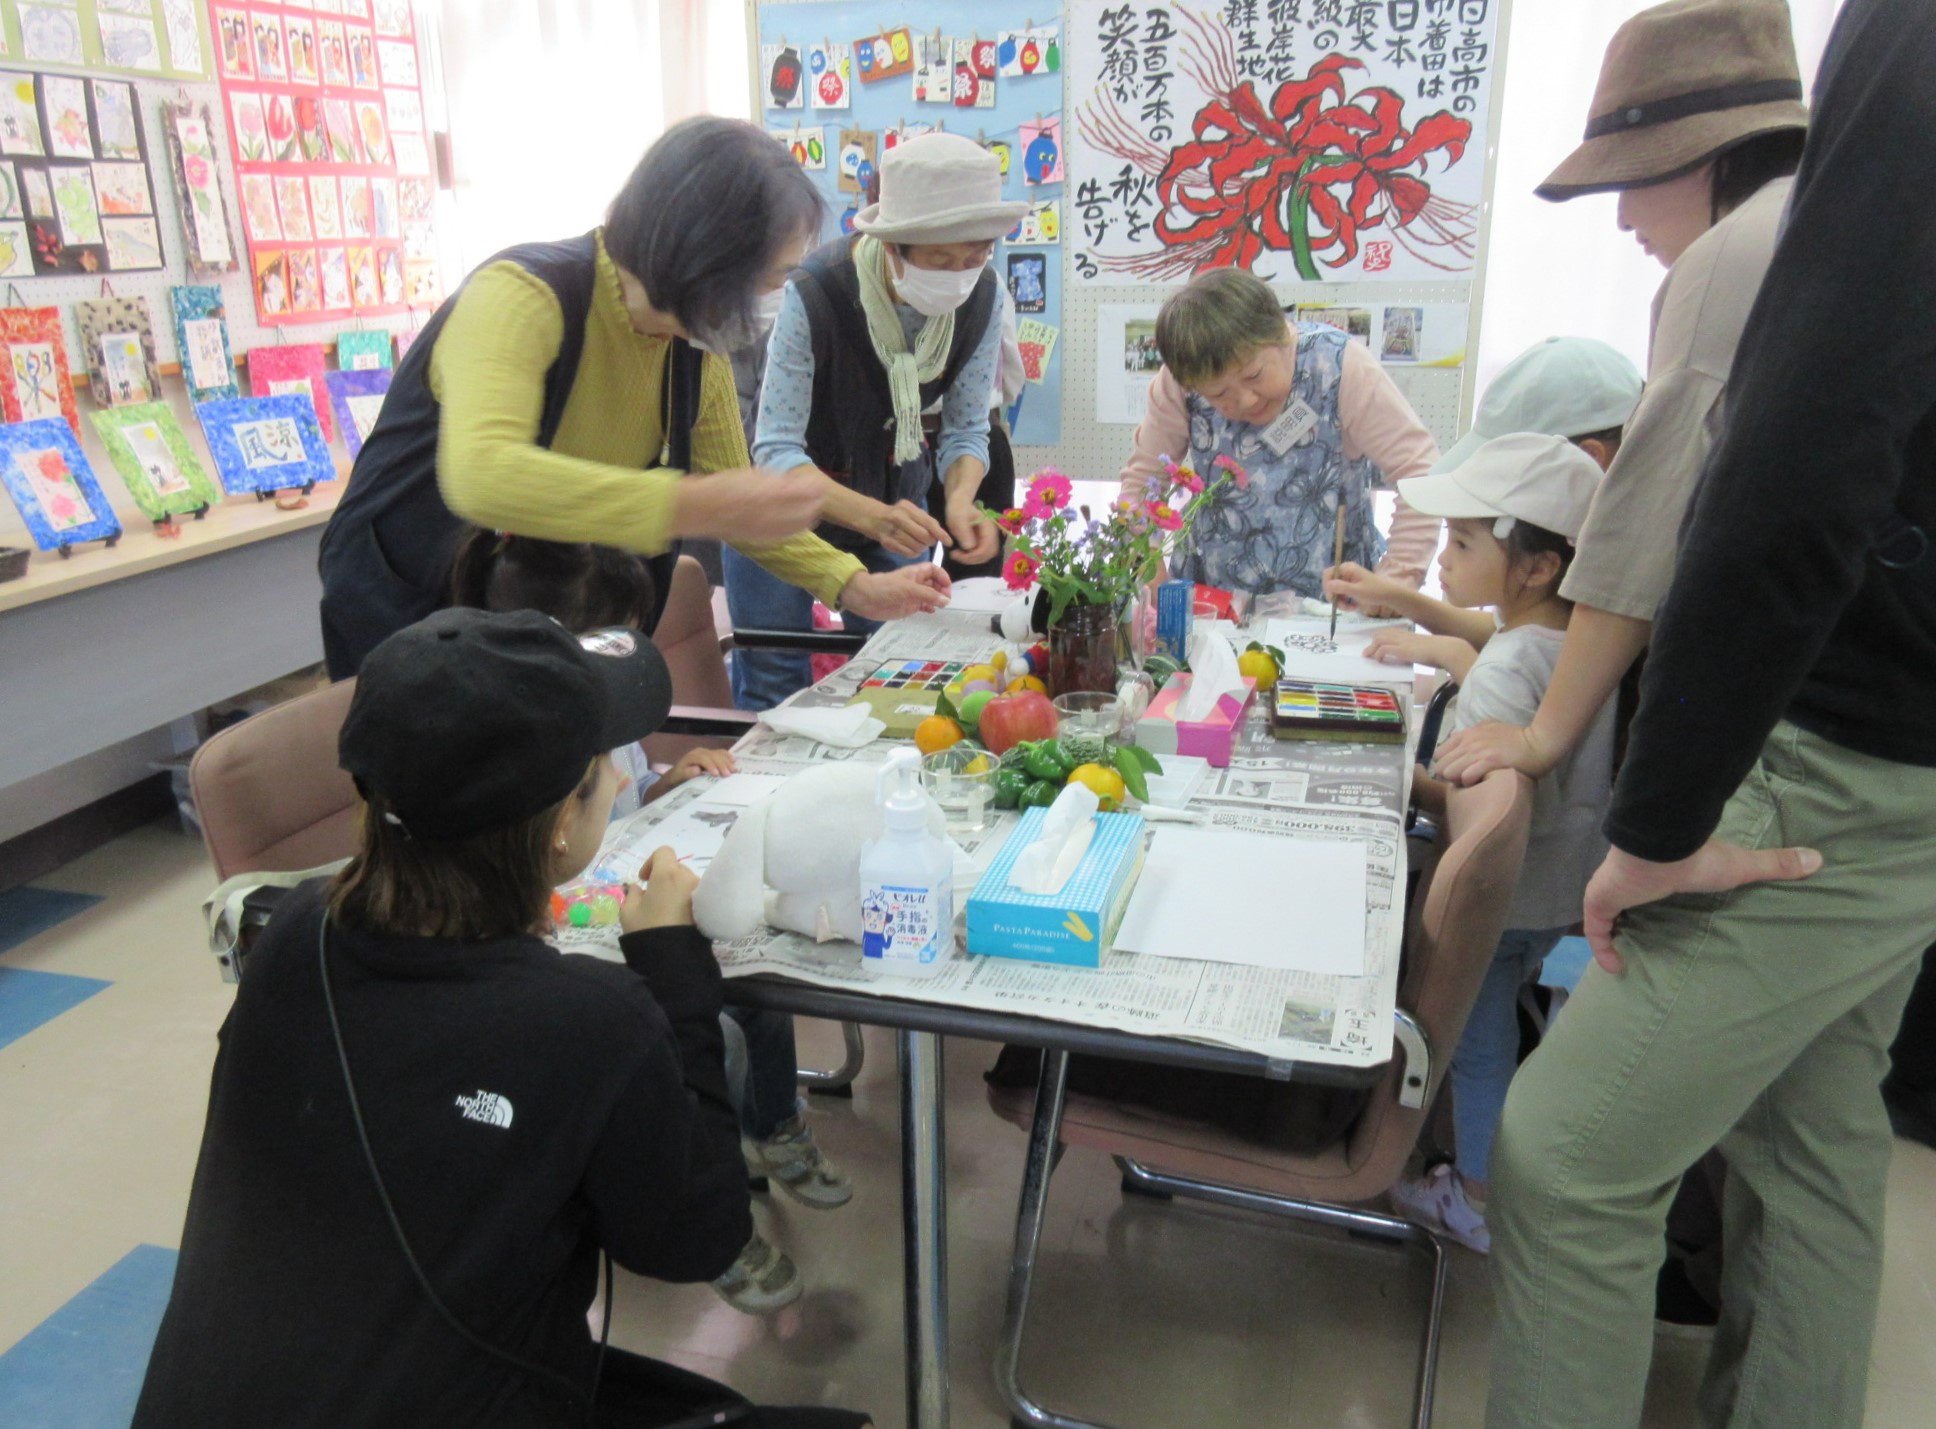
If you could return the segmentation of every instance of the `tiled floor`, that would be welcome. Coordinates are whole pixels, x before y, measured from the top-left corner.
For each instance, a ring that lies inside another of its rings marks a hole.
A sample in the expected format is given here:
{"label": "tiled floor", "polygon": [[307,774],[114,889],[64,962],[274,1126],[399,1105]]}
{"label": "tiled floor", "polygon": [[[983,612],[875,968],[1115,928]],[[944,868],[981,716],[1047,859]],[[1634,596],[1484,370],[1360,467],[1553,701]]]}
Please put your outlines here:
{"label": "tiled floor", "polygon": [[[43,882],[106,899],[1,955],[0,966],[107,982],[0,1049],[0,1419],[41,1429],[104,1429],[125,1424],[140,1351],[178,1234],[201,1127],[215,1033],[231,1001],[203,941],[198,904],[212,880],[198,844],[160,826],[133,834]],[[1420,1264],[1393,1253],[1231,1212],[1123,1199],[1107,1159],[1073,1149],[1055,1177],[1023,1381],[1055,1407],[1136,1429],[1287,1424],[1362,1429],[1405,1423],[1426,1276]],[[847,1208],[815,1213],[781,1198],[756,1210],[765,1232],[795,1255],[810,1285],[802,1301],[766,1321],[737,1315],[703,1287],[663,1286],[620,1275],[613,1341],[709,1372],[762,1399],[843,1403],[873,1409],[884,1429],[902,1424],[897,1135],[892,1046],[883,1034],[869,1033],[868,1063],[851,1102],[814,1102],[819,1135],[859,1188]],[[1024,1138],[986,1110],[979,1077],[990,1049],[957,1043],[947,1063],[954,1422],[961,1429],[999,1429],[1007,1422],[992,1388],[989,1359],[1000,1317]],[[1867,1429],[1928,1425],[1936,1392],[1936,1153],[1900,1144],[1892,1179],[1887,1267]],[[1485,1261],[1455,1249],[1436,1421],[1447,1429],[1480,1424],[1491,1305]],[[1703,1345],[1659,1339],[1647,1425],[1691,1426]],[[803,1027],[803,1057],[837,1060],[834,1029]],[[76,1364],[93,1365],[89,1384],[58,1390]]]}

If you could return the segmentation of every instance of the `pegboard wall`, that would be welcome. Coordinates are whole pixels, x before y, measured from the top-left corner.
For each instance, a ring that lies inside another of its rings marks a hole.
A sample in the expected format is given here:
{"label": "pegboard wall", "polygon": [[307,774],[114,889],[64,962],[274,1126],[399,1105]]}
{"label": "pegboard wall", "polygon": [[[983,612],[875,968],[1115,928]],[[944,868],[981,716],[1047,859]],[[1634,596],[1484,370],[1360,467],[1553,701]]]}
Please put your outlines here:
{"label": "pegboard wall", "polygon": [[[1063,242],[1054,249],[1051,271],[1059,286],[1060,334],[1053,359],[1061,385],[1059,438],[1049,445],[1016,444],[1016,462],[1022,473],[1053,464],[1078,480],[1113,482],[1130,450],[1134,424],[1098,421],[1096,391],[1121,353],[1100,351],[1099,311],[1107,306],[1157,304],[1181,283],[1107,285],[1076,281],[1072,256],[1082,237],[1070,197],[1063,197]],[[1477,352],[1503,75],[1503,60],[1495,63],[1490,97],[1476,255],[1469,279],[1440,282],[1274,282],[1272,286],[1288,309],[1297,306],[1461,305],[1466,309],[1464,360],[1455,366],[1385,363],[1384,368],[1442,447],[1450,445],[1468,424],[1473,400],[1472,377]],[[784,26],[787,12],[812,0],[747,0],[754,113],[768,123],[776,118],[764,110],[759,48],[762,32]],[[1071,26],[1071,6],[1039,0],[1024,8],[1036,25],[1062,25],[1063,63],[1057,109],[1070,124],[1069,82],[1076,65],[1076,48],[1089,41]],[[1503,58],[1511,11],[1510,0],[1497,0],[1497,48]],[[915,23],[883,8],[863,24]],[[990,28],[1013,24],[1004,7],[990,7]],[[1212,15],[1226,8],[1211,0],[1193,8]],[[1047,100],[1031,98],[1030,105],[1048,111]],[[974,111],[959,111],[972,127]],[[820,122],[838,123],[837,112]],[[834,34],[836,42],[856,36]],[[904,79],[881,83],[907,85]]]}

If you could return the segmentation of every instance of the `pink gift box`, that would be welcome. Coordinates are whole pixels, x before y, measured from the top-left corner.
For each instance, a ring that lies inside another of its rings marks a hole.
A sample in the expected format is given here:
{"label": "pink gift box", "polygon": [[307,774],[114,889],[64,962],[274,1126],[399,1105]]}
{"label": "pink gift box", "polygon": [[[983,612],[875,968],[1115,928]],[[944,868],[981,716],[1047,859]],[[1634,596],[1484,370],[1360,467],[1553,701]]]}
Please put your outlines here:
{"label": "pink gift box", "polygon": [[1203,757],[1212,767],[1229,767],[1236,736],[1255,693],[1255,680],[1244,676],[1242,695],[1226,693],[1204,719],[1193,721],[1181,720],[1176,717],[1176,707],[1189,687],[1192,675],[1181,672],[1171,677],[1136,724],[1136,744],[1152,753]]}

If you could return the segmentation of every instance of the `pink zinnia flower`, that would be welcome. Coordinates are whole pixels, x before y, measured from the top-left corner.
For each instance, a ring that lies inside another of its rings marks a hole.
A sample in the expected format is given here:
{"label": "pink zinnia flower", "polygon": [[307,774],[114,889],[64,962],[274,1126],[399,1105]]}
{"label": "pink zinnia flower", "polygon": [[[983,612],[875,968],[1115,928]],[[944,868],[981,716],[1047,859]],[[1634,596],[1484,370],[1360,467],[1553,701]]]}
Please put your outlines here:
{"label": "pink zinnia flower", "polygon": [[994,519],[999,528],[1011,535],[1019,534],[1026,522],[1031,519],[1028,512],[1019,507],[1009,509]]}
{"label": "pink zinnia flower", "polygon": [[1018,591],[1025,590],[1032,582],[1039,563],[1021,551],[1014,551],[1008,556],[1003,569],[1003,578],[1007,588]]}
{"label": "pink zinnia flower", "polygon": [[1205,483],[1190,466],[1179,466],[1169,474],[1172,483],[1179,488],[1192,494],[1202,492]]}
{"label": "pink zinnia flower", "polygon": [[1031,478],[1027,495],[1027,505],[1051,514],[1067,507],[1072,497],[1072,485],[1069,479],[1054,469],[1045,469]]}
{"label": "pink zinnia flower", "polygon": [[1157,501],[1148,503],[1147,512],[1152,524],[1157,528],[1168,531],[1179,530],[1182,525],[1182,517],[1167,502]]}
{"label": "pink zinnia flower", "polygon": [[1247,470],[1227,455],[1220,454],[1214,460],[1213,467],[1230,473],[1238,489],[1243,490],[1248,489],[1249,481]]}

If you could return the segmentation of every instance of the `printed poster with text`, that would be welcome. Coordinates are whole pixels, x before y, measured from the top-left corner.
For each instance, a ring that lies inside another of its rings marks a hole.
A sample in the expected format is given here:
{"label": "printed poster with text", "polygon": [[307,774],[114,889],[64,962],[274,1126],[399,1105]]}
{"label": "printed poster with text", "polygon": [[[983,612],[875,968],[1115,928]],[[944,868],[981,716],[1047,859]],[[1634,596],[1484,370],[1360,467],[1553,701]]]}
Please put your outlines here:
{"label": "printed poster with text", "polygon": [[437,304],[442,295],[430,225],[434,198],[429,134],[423,110],[417,45],[409,0],[306,0],[290,4],[212,4],[211,25],[232,143],[255,306],[262,326],[391,313]]}
{"label": "printed poster with text", "polygon": [[1228,0],[1224,4],[1072,2],[1069,12],[1068,164],[1072,181],[1065,219],[1078,280],[1101,284],[1181,283],[1207,267],[1242,266],[1273,282],[1466,281],[1474,276],[1501,0]]}

